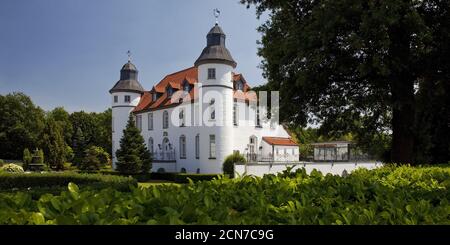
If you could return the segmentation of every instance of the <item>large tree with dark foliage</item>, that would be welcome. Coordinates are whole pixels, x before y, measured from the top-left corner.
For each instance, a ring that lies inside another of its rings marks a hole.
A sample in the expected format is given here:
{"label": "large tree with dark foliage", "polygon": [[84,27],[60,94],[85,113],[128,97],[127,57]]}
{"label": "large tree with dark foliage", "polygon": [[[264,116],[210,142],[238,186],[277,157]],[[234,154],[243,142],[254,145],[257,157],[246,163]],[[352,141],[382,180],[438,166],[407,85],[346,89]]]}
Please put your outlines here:
{"label": "large tree with dark foliage", "polygon": [[35,106],[29,97],[22,93],[11,93],[13,94],[0,95],[0,159],[21,159],[24,148],[34,149],[38,144],[39,138],[44,127],[45,118],[45,114],[43,110],[37,106]]}
{"label": "large tree with dark foliage", "polygon": [[122,173],[132,174],[135,173],[147,173],[151,168],[152,159],[151,155],[146,146],[145,141],[141,134],[139,129],[135,125],[134,117],[130,114],[126,127],[123,131],[123,136],[120,141],[120,148],[116,151],[117,163],[117,170]]}
{"label": "large tree with dark foliage", "polygon": [[[391,160],[400,163],[414,163],[418,151],[422,151],[417,141],[425,136],[430,142],[427,147],[429,154],[441,154],[428,160],[434,162],[448,160],[449,140],[449,123],[450,39],[450,1],[434,0],[415,1],[399,0],[383,1],[325,0],[240,0],[244,4],[256,6],[258,16],[269,11],[269,20],[258,29],[263,35],[259,54],[265,59],[262,64],[269,88],[280,91],[281,119],[292,124],[305,125],[308,121],[316,120],[322,123],[322,127],[344,132],[358,132],[360,138],[375,137],[380,134],[392,134],[391,153]],[[421,129],[417,119],[425,120],[426,127]],[[427,128],[431,128],[432,136],[428,136]],[[440,88],[437,93],[433,88]],[[433,128],[437,123],[439,129]]]}

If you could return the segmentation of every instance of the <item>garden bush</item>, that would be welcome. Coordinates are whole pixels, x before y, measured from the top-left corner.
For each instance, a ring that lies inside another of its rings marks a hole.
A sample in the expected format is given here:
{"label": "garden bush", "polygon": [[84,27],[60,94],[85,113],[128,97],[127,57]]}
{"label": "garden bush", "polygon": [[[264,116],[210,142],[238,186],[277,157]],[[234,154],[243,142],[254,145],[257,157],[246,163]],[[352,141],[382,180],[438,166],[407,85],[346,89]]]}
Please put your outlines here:
{"label": "garden bush", "polygon": [[87,186],[98,189],[110,187],[122,191],[129,190],[129,185],[137,186],[137,181],[133,178],[118,176],[112,176],[97,174],[82,174],[70,172],[54,172],[52,173],[38,173],[18,174],[0,173],[0,190],[8,190],[25,189],[56,188],[61,187],[65,188],[68,184],[72,182],[82,186]]}
{"label": "garden bush", "polygon": [[174,176],[174,177],[173,181],[177,183],[189,183],[189,179],[190,179],[194,182],[201,181],[209,181],[220,177],[222,175],[216,174],[192,174],[180,173],[176,173]]}
{"label": "garden bush", "polygon": [[226,157],[224,161],[222,171],[223,169],[223,173],[229,175],[232,179],[234,176],[234,165],[237,163],[246,163],[246,158],[237,152],[234,153]]}
{"label": "garden bush", "polygon": [[111,161],[109,155],[103,148],[95,146],[90,146],[89,148],[85,150],[83,159],[79,167],[82,170],[86,170],[90,171],[95,170],[99,170],[102,168],[107,168],[111,167]]}
{"label": "garden bush", "polygon": [[356,170],[344,178],[330,174],[324,175],[317,171],[313,171],[308,175],[304,169],[300,169],[293,173],[285,173],[276,175],[267,175],[262,178],[247,176],[235,179],[220,178],[177,186],[169,185],[159,185],[146,188],[134,188],[129,192],[120,192],[112,188],[100,190],[90,190],[70,183],[67,189],[58,195],[47,194],[34,201],[28,193],[0,194],[0,224],[268,224],[439,224],[450,224],[450,168],[430,167],[417,168],[407,167],[388,167],[373,170]]}
{"label": "garden bush", "polygon": [[20,173],[24,173],[24,169],[20,166],[15,164],[6,164],[1,167],[0,168],[0,174],[3,173],[11,173],[15,174]]}

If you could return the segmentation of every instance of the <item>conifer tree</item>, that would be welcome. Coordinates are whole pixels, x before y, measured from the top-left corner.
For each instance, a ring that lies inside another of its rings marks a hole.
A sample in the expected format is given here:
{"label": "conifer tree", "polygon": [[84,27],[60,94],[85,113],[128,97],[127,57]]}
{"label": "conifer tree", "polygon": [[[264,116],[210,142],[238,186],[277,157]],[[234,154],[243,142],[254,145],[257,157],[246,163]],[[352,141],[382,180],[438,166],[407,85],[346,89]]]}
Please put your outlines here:
{"label": "conifer tree", "polygon": [[44,150],[46,153],[48,162],[50,166],[54,169],[58,170],[62,170],[64,166],[64,162],[66,161],[66,145],[63,134],[61,126],[55,122],[52,118],[49,118],[46,124],[43,137],[43,142]]}
{"label": "conifer tree", "polygon": [[151,168],[151,164],[152,160],[151,155],[147,148],[145,144],[144,138],[141,136],[140,131],[135,125],[135,122],[131,114],[128,120],[127,125],[123,132],[123,136],[120,141],[120,148],[116,151],[117,163],[117,170],[122,173],[143,173],[148,172]]}

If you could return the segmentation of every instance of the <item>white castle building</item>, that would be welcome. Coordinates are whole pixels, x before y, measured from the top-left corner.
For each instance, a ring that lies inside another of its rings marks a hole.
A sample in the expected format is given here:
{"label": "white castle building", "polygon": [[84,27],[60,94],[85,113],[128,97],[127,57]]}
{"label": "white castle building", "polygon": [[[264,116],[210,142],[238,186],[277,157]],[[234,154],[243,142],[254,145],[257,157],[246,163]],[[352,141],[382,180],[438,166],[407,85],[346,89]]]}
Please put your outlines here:
{"label": "white castle building", "polygon": [[257,106],[257,98],[242,74],[233,72],[237,65],[225,45],[226,36],[217,23],[207,34],[207,45],[192,67],[167,75],[149,91],[145,90],[138,81],[138,69],[129,61],[122,67],[119,80],[109,92],[112,96],[112,131],[113,167],[116,163],[115,151],[120,147],[120,141],[130,113],[135,116],[136,125],[140,130],[153,157],[152,172],[221,173],[224,159],[235,151],[247,157],[249,162],[294,162],[299,160],[299,148],[282,125],[278,124],[275,115],[265,121],[266,107]]}

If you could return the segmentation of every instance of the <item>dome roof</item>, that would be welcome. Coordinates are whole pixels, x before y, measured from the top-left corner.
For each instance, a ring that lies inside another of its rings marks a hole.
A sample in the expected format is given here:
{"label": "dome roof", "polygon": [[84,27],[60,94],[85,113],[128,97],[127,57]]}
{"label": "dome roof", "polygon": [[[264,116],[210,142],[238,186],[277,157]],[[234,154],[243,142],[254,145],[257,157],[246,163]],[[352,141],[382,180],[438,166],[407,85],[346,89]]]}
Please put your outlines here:
{"label": "dome roof", "polygon": [[132,64],[129,60],[122,68],[120,74],[120,79],[113,87],[109,92],[111,93],[118,92],[130,92],[143,93],[144,89],[138,81],[137,77],[138,73],[138,71],[134,64]]}
{"label": "dome roof", "polygon": [[220,26],[216,23],[214,27],[213,26],[207,35],[207,46],[203,50],[200,56],[195,62],[195,66],[197,67],[202,64],[209,63],[221,63],[231,65],[234,69],[237,64],[232,57],[231,54],[225,45],[226,36]]}
{"label": "dome roof", "polygon": [[136,66],[129,61],[125,64],[124,64],[121,70],[126,70],[137,71],[137,70]]}

